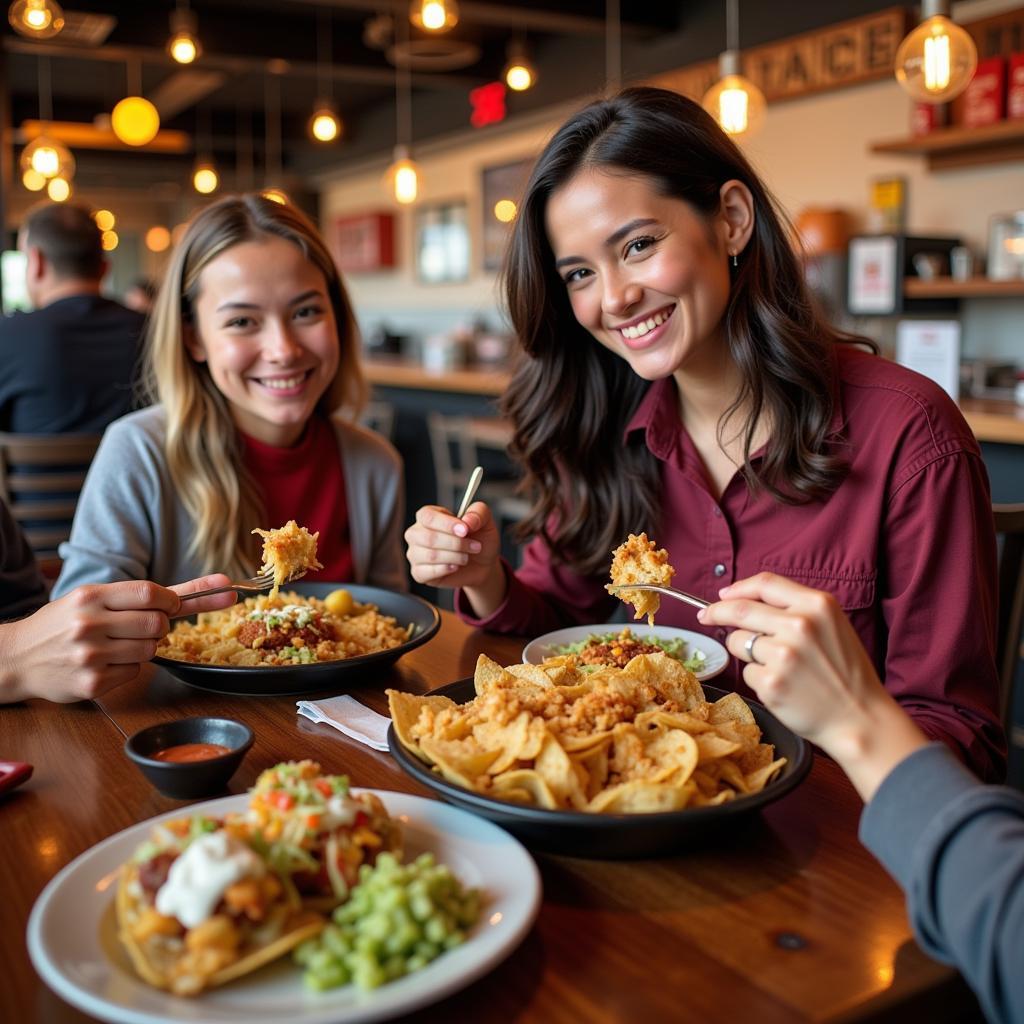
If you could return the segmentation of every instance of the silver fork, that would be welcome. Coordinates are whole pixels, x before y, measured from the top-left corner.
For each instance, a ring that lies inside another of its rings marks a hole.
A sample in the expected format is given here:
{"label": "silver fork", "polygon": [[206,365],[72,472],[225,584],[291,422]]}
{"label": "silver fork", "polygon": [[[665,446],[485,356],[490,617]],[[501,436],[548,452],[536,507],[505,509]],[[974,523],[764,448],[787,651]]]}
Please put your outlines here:
{"label": "silver fork", "polygon": [[619,591],[624,589],[656,592],[663,595],[674,598],[697,608],[707,608],[710,602],[674,588],[652,584],[638,583],[631,583],[606,587],[609,592],[615,594]]}
{"label": "silver fork", "polygon": [[[265,592],[273,586],[273,573],[267,572],[253,577],[247,580],[235,582],[219,587],[179,596],[180,600],[184,601],[230,591],[234,591],[239,594],[245,594]],[[298,576],[290,578],[284,582],[290,582]]]}

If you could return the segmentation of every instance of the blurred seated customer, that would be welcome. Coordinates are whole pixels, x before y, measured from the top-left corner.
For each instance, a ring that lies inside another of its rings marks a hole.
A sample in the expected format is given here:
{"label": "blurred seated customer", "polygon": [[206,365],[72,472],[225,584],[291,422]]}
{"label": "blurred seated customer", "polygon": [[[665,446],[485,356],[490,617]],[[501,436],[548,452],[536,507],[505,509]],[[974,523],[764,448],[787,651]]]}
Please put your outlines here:
{"label": "blurred seated customer", "polygon": [[38,434],[69,433],[97,433],[131,408],[144,317],[99,293],[108,266],[101,244],[101,233],[86,207],[64,204],[48,204],[29,212],[19,235],[19,247],[26,255],[27,292],[35,310],[0,320],[0,426],[1,431]]}
{"label": "blurred seated customer", "polygon": [[884,688],[868,654],[835,597],[776,575],[763,573],[721,589],[719,601],[697,615],[703,624],[736,627],[726,640],[730,652],[744,663],[743,679],[782,722],[823,749],[845,771],[865,802],[859,837],[904,889],[915,934],[926,953],[959,969],[976,994],[989,1021],[1024,1021],[1024,974],[1020,970],[1024,928],[1024,795],[1005,787],[984,785],[941,743],[931,741]]}
{"label": "blurred seated customer", "polygon": [[166,588],[144,580],[80,587],[54,603],[46,605],[46,589],[28,545],[4,503],[0,500],[0,621],[0,635],[0,704],[39,696],[59,703],[94,698],[115,687],[135,679],[144,663],[152,658],[158,641],[168,632],[170,617],[227,607],[235,601],[233,592],[192,600],[182,608],[179,595],[228,584],[227,576],[215,575]]}
{"label": "blurred seated customer", "polygon": [[156,284],[149,278],[141,277],[134,280],[125,293],[123,301],[125,306],[144,315],[148,315],[152,308],[158,290]]}

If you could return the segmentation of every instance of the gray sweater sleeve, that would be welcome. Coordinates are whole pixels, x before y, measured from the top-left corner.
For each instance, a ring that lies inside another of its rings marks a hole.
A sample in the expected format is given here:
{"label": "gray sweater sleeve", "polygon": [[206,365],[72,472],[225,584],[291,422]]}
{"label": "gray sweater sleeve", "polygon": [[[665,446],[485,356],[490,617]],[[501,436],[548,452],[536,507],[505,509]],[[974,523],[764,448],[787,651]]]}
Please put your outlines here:
{"label": "gray sweater sleeve", "polygon": [[906,891],[910,919],[922,947],[931,955],[958,968],[975,991],[989,1021],[1024,1021],[1024,795],[1005,787],[983,785],[941,744],[931,744],[908,757],[887,776],[861,818],[860,838]]}

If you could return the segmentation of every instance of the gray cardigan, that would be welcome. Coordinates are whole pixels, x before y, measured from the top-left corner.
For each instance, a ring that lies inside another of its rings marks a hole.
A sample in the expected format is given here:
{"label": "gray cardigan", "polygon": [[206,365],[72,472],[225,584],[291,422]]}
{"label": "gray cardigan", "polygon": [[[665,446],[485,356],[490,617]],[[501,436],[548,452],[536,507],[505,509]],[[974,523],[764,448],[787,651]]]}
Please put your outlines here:
{"label": "gray cardigan", "polygon": [[1024,1022],[1024,795],[1006,787],[982,785],[943,744],[932,744],[913,753],[890,772],[865,810],[860,825],[860,837],[906,892],[909,916],[920,944],[933,957],[956,966],[974,990],[989,1022]]}
{"label": "gray cardigan", "polygon": [[[165,417],[162,407],[154,406],[120,418],[108,428],[92,463],[80,497],[69,541],[59,547],[64,566],[50,597],[58,598],[81,584],[147,578],[166,586],[203,575],[203,566],[186,551],[194,528],[171,479],[164,451]],[[404,489],[401,457],[384,438],[350,422],[333,417],[344,471],[354,569],[353,581],[404,592],[408,586],[402,544]]]}

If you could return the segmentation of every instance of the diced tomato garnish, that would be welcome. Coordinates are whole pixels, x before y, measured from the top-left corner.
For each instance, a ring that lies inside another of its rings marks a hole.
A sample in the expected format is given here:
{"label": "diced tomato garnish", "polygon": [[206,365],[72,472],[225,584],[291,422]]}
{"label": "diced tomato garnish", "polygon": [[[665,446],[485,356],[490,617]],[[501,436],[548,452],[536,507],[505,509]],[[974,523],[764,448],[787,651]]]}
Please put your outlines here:
{"label": "diced tomato garnish", "polygon": [[367,813],[363,811],[358,811],[354,819],[354,823],[356,827],[368,824],[370,819]]}
{"label": "diced tomato garnish", "polygon": [[289,811],[295,804],[295,798],[292,794],[282,791],[272,794],[271,801],[276,808],[282,811]]}
{"label": "diced tomato garnish", "polygon": [[324,797],[329,798],[332,794],[332,789],[330,783],[324,779],[318,779],[314,782],[317,789]]}
{"label": "diced tomato garnish", "polygon": [[306,818],[306,828],[310,830],[315,830],[320,826],[321,816],[318,814],[309,814]]}

